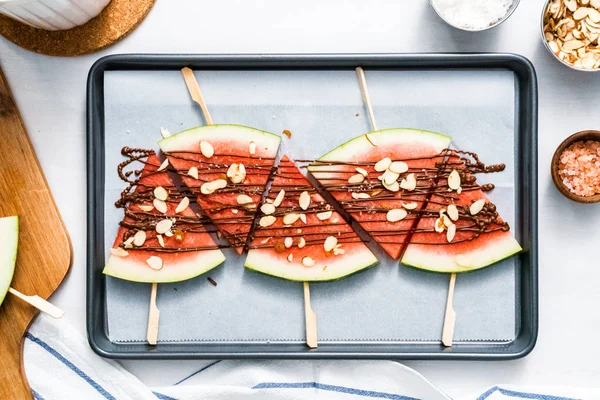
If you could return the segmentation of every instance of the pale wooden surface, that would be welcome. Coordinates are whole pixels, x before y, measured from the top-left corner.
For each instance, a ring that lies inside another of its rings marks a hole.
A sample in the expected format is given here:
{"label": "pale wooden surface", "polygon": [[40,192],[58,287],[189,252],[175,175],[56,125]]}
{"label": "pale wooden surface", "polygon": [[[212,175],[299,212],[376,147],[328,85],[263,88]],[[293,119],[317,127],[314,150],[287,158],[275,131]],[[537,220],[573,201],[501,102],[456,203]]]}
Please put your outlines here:
{"label": "pale wooden surface", "polygon": [[303,282],[304,292],[305,317],[306,325],[306,342],[309,348],[317,348],[317,320],[316,313],[312,309],[310,302],[310,291],[308,282]]}
{"label": "pale wooden surface", "polygon": [[207,125],[213,125],[213,121],[207,106],[204,99],[202,95],[197,81],[193,72],[190,68],[185,67],[181,70],[187,87],[193,101],[199,104],[206,120]]}
{"label": "pale wooden surface", "polygon": [[374,114],[373,109],[368,90],[364,71],[361,67],[357,67],[356,70],[360,89],[363,101],[365,104],[369,117],[371,123],[372,131],[377,131],[377,126]]}
{"label": "pale wooden surface", "polygon": [[[19,247],[16,268],[11,287],[26,295],[36,295],[47,299],[57,288],[65,276],[71,264],[71,247],[70,240],[53,199],[3,73],[0,67],[0,217],[19,215],[20,219],[19,234]],[[32,319],[38,313],[37,309],[13,296],[7,296],[0,309],[0,353],[2,357],[2,368],[0,368],[0,399],[24,399],[33,398],[23,371],[21,358],[23,336]]]}
{"label": "pale wooden surface", "polygon": [[23,301],[26,302],[40,311],[44,312],[49,315],[56,319],[60,318],[64,315],[64,311],[46,300],[37,295],[25,295],[21,293],[13,288],[9,288],[9,292]]}
{"label": "pale wooden surface", "polygon": [[150,345],[156,345],[157,343],[159,323],[160,312],[156,305],[157,289],[157,283],[152,283],[151,292],[150,302],[148,323],[147,334],[147,340]]}
{"label": "pale wooden surface", "polygon": [[453,301],[456,278],[456,274],[452,273],[450,277],[448,294],[443,328],[442,337],[442,341],[443,345],[448,347],[452,346],[455,326],[456,318],[456,314],[453,307]]}

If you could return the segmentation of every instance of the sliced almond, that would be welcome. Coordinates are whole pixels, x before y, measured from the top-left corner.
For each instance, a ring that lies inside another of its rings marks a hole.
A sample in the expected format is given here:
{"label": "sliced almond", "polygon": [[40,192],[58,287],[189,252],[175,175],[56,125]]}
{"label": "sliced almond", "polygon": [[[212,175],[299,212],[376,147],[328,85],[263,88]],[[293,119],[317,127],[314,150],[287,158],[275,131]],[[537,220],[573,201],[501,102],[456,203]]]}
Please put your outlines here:
{"label": "sliced almond", "polygon": [[372,191],[370,195],[372,197],[374,197],[378,195],[382,192],[382,189],[376,189]]}
{"label": "sliced almond", "polygon": [[128,249],[133,247],[133,243],[134,237],[132,236],[125,241],[123,243],[125,249]]}
{"label": "sliced almond", "polygon": [[302,258],[302,265],[304,265],[306,267],[312,267],[316,264],[314,260],[310,257],[307,256]]}
{"label": "sliced almond", "polygon": [[324,244],[324,250],[327,252],[329,252],[333,250],[337,244],[338,242],[337,238],[333,236],[328,236],[325,241]]}
{"label": "sliced almond", "polygon": [[157,236],[157,240],[158,240],[160,246],[164,248],[165,246],[164,239],[162,235],[158,234]]}
{"label": "sliced almond", "polygon": [[273,214],[276,210],[275,206],[272,205],[274,204],[265,203],[261,206],[261,210],[264,215],[269,215]]}
{"label": "sliced almond", "polygon": [[155,229],[158,234],[164,234],[169,231],[170,231],[173,225],[173,221],[170,219],[165,219],[160,221],[156,224],[156,225]]}
{"label": "sliced almond", "polygon": [[441,222],[447,227],[448,227],[454,224],[453,223],[451,219],[447,215],[443,214],[442,214],[440,218],[441,218]]}
{"label": "sliced almond", "polygon": [[237,196],[236,200],[238,205],[245,205],[253,203],[253,201],[251,197],[247,195],[243,194],[241,194]]}
{"label": "sliced almond", "polygon": [[206,182],[202,184],[200,190],[201,188],[201,193],[207,195],[214,193],[215,189],[214,190],[210,182]]}
{"label": "sliced almond", "polygon": [[205,141],[200,141],[200,150],[202,155],[207,158],[211,158],[214,154],[214,149],[213,147],[209,142]]}
{"label": "sliced almond", "polygon": [[249,152],[252,156],[253,155],[256,153],[256,143],[252,141],[249,144]]}
{"label": "sliced almond", "polygon": [[154,208],[160,212],[164,214],[168,211],[166,203],[163,201],[158,199],[154,199],[153,202]]}
{"label": "sliced almond", "polygon": [[459,217],[459,212],[456,206],[457,205],[451,204],[447,206],[447,211],[449,218],[453,221],[457,221]]}
{"label": "sliced almond", "polygon": [[404,219],[408,214],[406,210],[402,209],[392,209],[387,212],[386,217],[387,221],[392,222],[397,222]]}
{"label": "sliced almond", "polygon": [[166,201],[168,198],[168,192],[164,187],[160,186],[158,187],[156,187],[153,192],[154,193],[154,197],[159,200]]}
{"label": "sliced almond", "polygon": [[389,170],[384,173],[384,175],[383,182],[388,185],[392,185],[399,177],[399,174]]}
{"label": "sliced almond", "polygon": [[308,192],[306,191],[304,191],[300,194],[299,199],[299,205],[303,210],[307,210],[310,204],[311,200],[311,198]]}
{"label": "sliced almond", "polygon": [[600,21],[600,11],[599,11],[595,9],[589,9],[588,14],[588,18],[592,20],[595,23],[599,23]]}
{"label": "sliced almond", "polygon": [[373,136],[368,133],[366,134],[365,135],[366,139],[374,146],[377,147],[377,143],[375,138]]}
{"label": "sliced almond", "polygon": [[580,8],[579,8],[573,13],[572,17],[576,20],[580,20],[588,16],[589,9],[590,11],[591,9],[590,8],[582,7]]}
{"label": "sliced almond", "polygon": [[293,254],[291,253],[287,256],[287,260],[290,262],[294,261],[293,260]]}
{"label": "sliced almond", "polygon": [[461,185],[461,179],[459,174],[454,168],[449,175],[448,180],[448,184],[449,188],[453,190],[457,190]]}
{"label": "sliced almond", "polygon": [[399,174],[407,172],[409,169],[409,167],[407,163],[400,161],[394,161],[389,165],[388,170]]}
{"label": "sliced almond", "polygon": [[359,167],[356,167],[355,170],[359,173],[365,177],[369,176],[368,175],[368,172],[364,169]]}
{"label": "sliced almond", "polygon": [[[399,181],[395,181],[390,185],[389,185],[384,182],[382,182],[383,186],[388,190],[394,192],[398,192],[400,189],[400,184],[397,182]],[[404,180],[403,181],[404,183]]]}
{"label": "sliced almond", "polygon": [[[174,234],[173,231],[170,230],[166,232],[163,234],[167,237],[171,237],[175,235]],[[219,237],[220,240],[219,234],[220,236],[220,232],[217,232],[217,236]]]}
{"label": "sliced almond", "polygon": [[291,237],[286,237],[284,240],[284,244],[286,248],[288,248],[292,247],[293,243],[293,238]]}
{"label": "sliced almond", "polygon": [[227,180],[223,179],[218,179],[213,181],[204,183],[201,187],[201,193],[206,194],[211,194],[215,192],[216,190],[224,188],[227,186]]}
{"label": "sliced almond", "polygon": [[575,50],[585,46],[585,43],[579,40],[568,40],[562,45],[563,50],[568,51]]}
{"label": "sliced almond", "polygon": [[153,210],[154,208],[154,206],[150,205],[140,205],[139,207],[142,211],[149,212]]}
{"label": "sliced almond", "polygon": [[129,253],[124,249],[122,247],[119,247],[115,248],[111,248],[110,251],[111,255],[113,255],[119,257],[127,257]]}
{"label": "sliced almond", "polygon": [[188,197],[183,197],[183,198],[177,206],[175,210],[176,213],[180,213],[186,210],[188,207],[190,203],[190,201]]}
{"label": "sliced almond", "polygon": [[343,255],[345,252],[346,251],[342,248],[336,248],[338,247],[334,248],[333,253],[335,255]]}
{"label": "sliced almond", "polygon": [[462,192],[462,187],[459,187],[456,191],[458,195],[459,193],[459,196]]}
{"label": "sliced almond", "polygon": [[352,192],[352,197],[355,199],[368,199],[371,197],[368,193],[364,193]]}
{"label": "sliced almond", "polygon": [[294,213],[291,213],[284,215],[283,220],[284,225],[291,225],[295,223],[299,218],[300,217],[299,214]]}
{"label": "sliced almond", "polygon": [[194,166],[193,165],[188,171],[187,175],[193,177],[193,178],[198,179],[198,168]]}
{"label": "sliced almond", "polygon": [[418,206],[419,205],[415,202],[411,202],[409,203],[403,203],[402,205],[405,209],[410,210],[415,210]]}
{"label": "sliced almond", "polygon": [[389,157],[387,157],[380,160],[376,163],[374,167],[375,171],[380,172],[386,171],[390,165],[391,165],[392,161]]}
{"label": "sliced almond", "polygon": [[447,241],[451,243],[454,238],[456,233],[456,226],[455,224],[451,224],[451,225],[447,227],[447,234],[446,232]]}
{"label": "sliced almond", "polygon": [[260,227],[267,227],[272,225],[276,221],[276,217],[269,215],[268,216],[264,216],[260,218],[259,223]]}
{"label": "sliced almond", "polygon": [[548,44],[553,53],[557,54],[560,50],[557,43],[554,41],[549,41]]}
{"label": "sliced almond", "polygon": [[161,135],[163,138],[167,138],[167,137],[171,136],[171,134],[167,128],[161,127],[160,129]]}
{"label": "sliced almond", "polygon": [[301,248],[305,247],[306,243],[305,239],[302,236],[299,240],[299,242],[297,246],[299,248]]}
{"label": "sliced almond", "polygon": [[305,224],[307,224],[307,218],[305,214],[299,214],[299,217],[301,221]]}
{"label": "sliced almond", "polygon": [[138,247],[143,245],[145,243],[147,235],[145,231],[141,230],[139,231],[137,231],[134,236],[133,244]]}
{"label": "sliced almond", "polygon": [[245,180],[246,174],[246,170],[244,164],[240,163],[233,163],[228,169],[227,174],[226,172],[227,177],[232,181],[230,182],[237,184],[241,183]]}
{"label": "sliced almond", "polygon": [[400,188],[401,188],[405,190],[412,191],[416,189],[416,177],[414,173],[412,173],[407,175],[405,179],[403,179],[400,183]]}
{"label": "sliced almond", "polygon": [[361,174],[355,174],[348,179],[348,183],[351,184],[357,184],[361,183],[365,180],[365,176]]}
{"label": "sliced almond", "polygon": [[278,194],[273,202],[273,204],[275,207],[279,207],[281,204],[284,198],[285,194],[285,190],[282,189]]}
{"label": "sliced almond", "polygon": [[160,172],[164,170],[168,167],[169,163],[168,159],[165,159],[162,164],[161,164],[157,170],[157,172]]}
{"label": "sliced almond", "polygon": [[483,208],[485,204],[485,199],[479,199],[472,203],[469,210],[471,215],[477,215]]}
{"label": "sliced almond", "polygon": [[152,256],[146,260],[146,262],[151,268],[155,270],[159,270],[162,269],[163,265],[163,261],[160,257],[156,256]]}
{"label": "sliced almond", "polygon": [[234,214],[238,214],[239,210],[234,208],[230,210],[232,211],[231,212]]}
{"label": "sliced almond", "polygon": [[328,220],[332,215],[333,214],[332,211],[326,211],[318,213],[317,214],[317,218],[320,220]]}

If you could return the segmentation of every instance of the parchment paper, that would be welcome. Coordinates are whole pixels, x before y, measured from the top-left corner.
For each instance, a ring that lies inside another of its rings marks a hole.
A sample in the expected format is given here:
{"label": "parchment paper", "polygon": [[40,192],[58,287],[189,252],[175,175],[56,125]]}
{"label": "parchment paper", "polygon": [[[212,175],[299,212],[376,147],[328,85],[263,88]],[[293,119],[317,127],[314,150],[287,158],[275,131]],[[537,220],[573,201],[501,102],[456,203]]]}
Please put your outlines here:
{"label": "parchment paper", "polygon": [[[497,205],[502,217],[515,227],[515,141],[515,80],[512,72],[503,70],[421,71],[366,70],[366,75],[378,128],[409,127],[431,130],[452,136],[454,147],[477,152],[486,163],[507,163],[504,173],[479,176],[479,183],[492,182],[498,186],[489,196]],[[283,138],[284,151],[293,158],[315,158],[351,138],[371,130],[354,70],[338,71],[198,71],[196,75],[215,123],[237,123],[279,133],[286,128],[293,133],[292,139]],[[226,250],[227,262],[206,274],[185,282],[159,285],[158,306],[161,311],[159,341],[214,342],[301,342],[305,341],[302,284],[260,274],[243,268],[244,258]],[[449,276],[421,271],[400,266],[381,251],[376,254],[381,261],[378,266],[339,281],[311,284],[312,305],[318,316],[319,341],[356,342],[440,341]],[[116,166],[122,159],[119,151],[124,145],[155,148],[161,126],[175,132],[204,123],[199,108],[191,102],[180,73],[176,71],[110,71],[105,73],[105,169],[106,175],[105,220],[105,244],[107,252],[113,242],[122,213],[113,205],[124,186],[116,174]],[[480,271],[457,277],[454,307],[458,315],[455,334],[456,341],[508,341],[515,337],[517,313],[515,278],[518,272],[517,258],[512,258]],[[107,277],[107,314],[110,340],[117,342],[145,341],[150,285],[127,282]],[[215,288],[206,280],[211,277],[219,284]]]}

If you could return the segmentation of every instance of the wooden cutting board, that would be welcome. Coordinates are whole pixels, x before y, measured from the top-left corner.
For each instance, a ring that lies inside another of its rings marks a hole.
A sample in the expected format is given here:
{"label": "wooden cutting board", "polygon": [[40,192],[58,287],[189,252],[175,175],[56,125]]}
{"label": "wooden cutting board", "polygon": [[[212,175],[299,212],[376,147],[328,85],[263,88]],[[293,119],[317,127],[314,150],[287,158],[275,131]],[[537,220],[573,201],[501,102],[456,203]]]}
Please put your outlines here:
{"label": "wooden cutting board", "polygon": [[[46,299],[53,293],[63,280],[71,265],[71,245],[69,237],[53,199],[5,77],[0,66],[0,217],[20,215],[19,247],[16,268],[11,286],[26,295],[37,295]],[[24,373],[22,361],[22,351],[24,334],[37,313],[36,309],[8,293],[5,301],[0,307],[0,354],[2,358],[0,372],[0,399],[31,399],[32,395]]]}

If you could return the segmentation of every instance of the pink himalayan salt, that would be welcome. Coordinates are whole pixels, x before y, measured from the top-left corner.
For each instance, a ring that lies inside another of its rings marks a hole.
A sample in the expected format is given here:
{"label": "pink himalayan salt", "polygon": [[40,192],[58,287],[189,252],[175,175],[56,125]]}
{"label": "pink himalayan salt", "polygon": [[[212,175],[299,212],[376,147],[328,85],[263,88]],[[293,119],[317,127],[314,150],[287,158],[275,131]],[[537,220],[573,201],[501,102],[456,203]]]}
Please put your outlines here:
{"label": "pink himalayan salt", "polygon": [[600,193],[600,142],[589,140],[575,142],[566,148],[561,154],[558,171],[564,185],[573,193],[582,196],[591,196]]}

